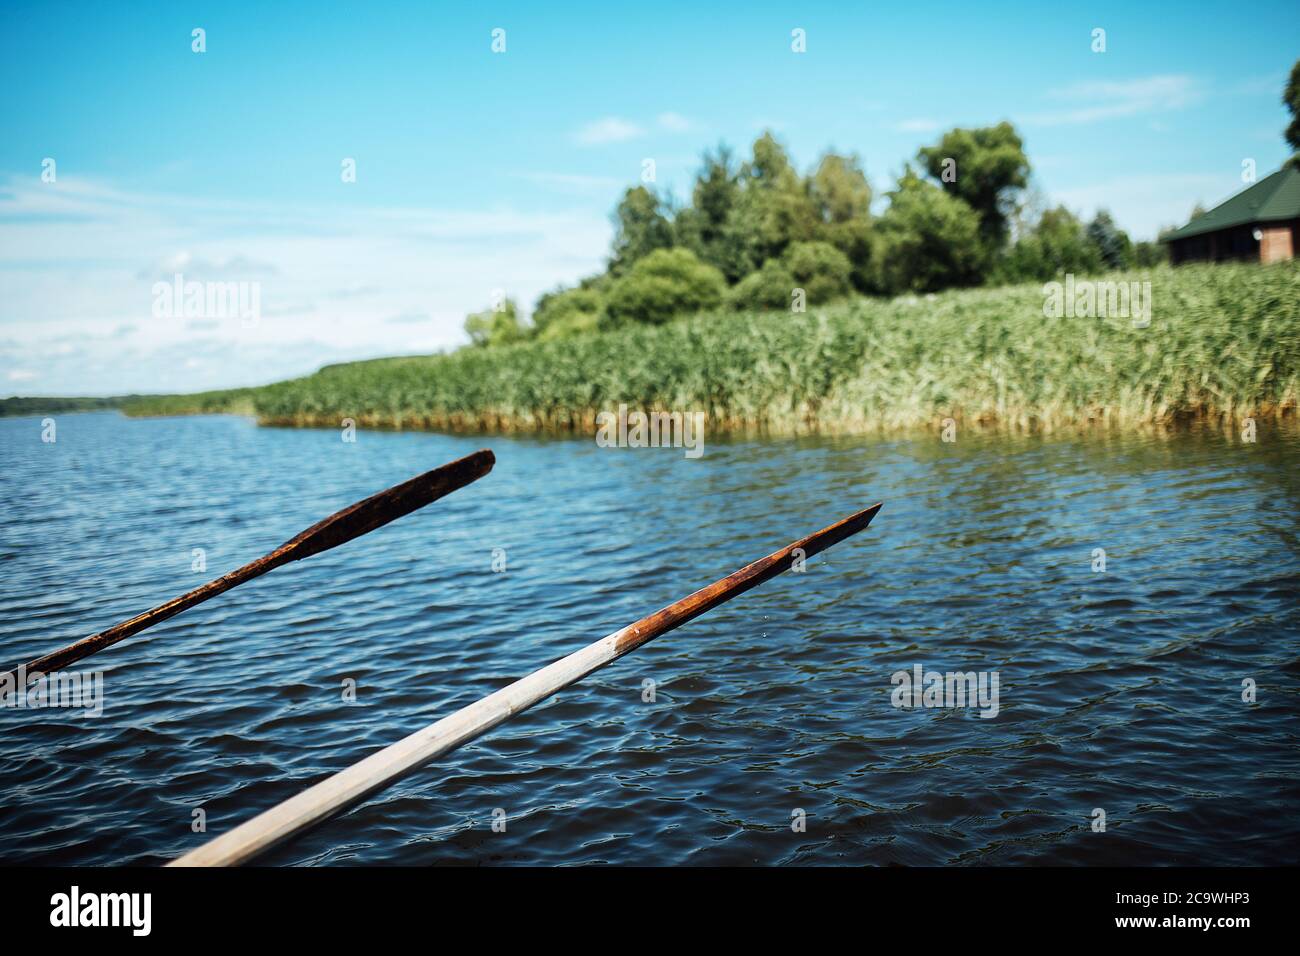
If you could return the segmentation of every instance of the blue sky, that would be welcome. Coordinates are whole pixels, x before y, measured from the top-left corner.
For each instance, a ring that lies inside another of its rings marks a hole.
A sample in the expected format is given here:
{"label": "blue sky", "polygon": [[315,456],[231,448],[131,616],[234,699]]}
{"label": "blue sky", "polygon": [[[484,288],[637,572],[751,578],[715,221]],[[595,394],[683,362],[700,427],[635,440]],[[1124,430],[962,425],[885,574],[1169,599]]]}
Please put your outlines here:
{"label": "blue sky", "polygon": [[[653,157],[659,186],[685,197],[701,150],[722,140],[743,151],[763,128],[772,128],[804,170],[827,148],[858,153],[878,194],[889,188],[905,161],[949,127],[1012,120],[1024,139],[1042,198],[1088,215],[1103,205],[1139,239],[1241,188],[1242,159],[1254,159],[1261,176],[1286,159],[1280,88],[1300,51],[1300,4],[984,4],[938,5],[754,4],[707,9],[699,3],[506,5],[377,3],[4,4],[0,24],[0,394],[79,394],[186,390],[263,382],[312,371],[324,362],[453,347],[463,341],[462,318],[501,290],[529,306],[539,293],[599,269],[608,246],[610,209]],[[259,282],[260,321],[155,316],[153,284],[178,272],[193,280]],[[206,53],[191,52],[191,30],[206,30]],[[790,51],[794,28],[806,30],[807,53]],[[356,160],[356,182],[341,182],[343,159]],[[1092,30],[1106,30],[1106,53],[1092,52]],[[491,51],[494,28],[505,29],[506,52]],[[55,182],[40,178],[45,158],[55,159]]]}

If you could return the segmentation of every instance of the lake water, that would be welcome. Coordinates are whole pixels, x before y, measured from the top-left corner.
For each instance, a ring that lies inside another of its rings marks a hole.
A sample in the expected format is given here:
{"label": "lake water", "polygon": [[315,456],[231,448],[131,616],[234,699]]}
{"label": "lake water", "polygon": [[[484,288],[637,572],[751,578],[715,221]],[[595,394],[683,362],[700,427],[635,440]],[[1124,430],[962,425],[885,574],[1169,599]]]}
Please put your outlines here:
{"label": "lake water", "polygon": [[[191,825],[201,808],[211,837],[443,715],[856,509],[883,500],[877,520],[859,536],[665,636],[263,858],[267,864],[1294,864],[1300,861],[1300,433],[1263,429],[1253,445],[1231,432],[1084,439],[981,436],[711,442],[697,461],[674,449],[598,449],[593,442],[364,432],[350,445],[336,431],[265,429],[237,417],[137,420],[97,413],[57,416],[57,442],[43,443],[39,418],[0,420],[0,665],[14,666],[231,570],[348,503],[485,445],[497,452],[497,469],[476,484],[341,548],[275,571],[76,665],[104,670],[102,715],[55,709],[0,709],[0,862],[51,864],[159,864],[205,840]],[[998,715],[985,719],[978,708],[894,707],[892,675],[919,665],[936,672],[998,672]],[[191,570],[196,548],[205,550],[206,572]],[[356,702],[343,701],[346,679],[356,680]]]}

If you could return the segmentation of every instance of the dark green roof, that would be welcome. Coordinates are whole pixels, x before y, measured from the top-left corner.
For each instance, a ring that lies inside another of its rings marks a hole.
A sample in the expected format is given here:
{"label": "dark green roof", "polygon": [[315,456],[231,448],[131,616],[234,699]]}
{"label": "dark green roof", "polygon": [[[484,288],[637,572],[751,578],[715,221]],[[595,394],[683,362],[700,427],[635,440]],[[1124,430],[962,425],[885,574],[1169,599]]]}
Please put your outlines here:
{"label": "dark green roof", "polygon": [[1262,222],[1300,218],[1300,170],[1294,162],[1289,164],[1236,194],[1181,228],[1162,237],[1163,241],[1186,238],[1232,227]]}

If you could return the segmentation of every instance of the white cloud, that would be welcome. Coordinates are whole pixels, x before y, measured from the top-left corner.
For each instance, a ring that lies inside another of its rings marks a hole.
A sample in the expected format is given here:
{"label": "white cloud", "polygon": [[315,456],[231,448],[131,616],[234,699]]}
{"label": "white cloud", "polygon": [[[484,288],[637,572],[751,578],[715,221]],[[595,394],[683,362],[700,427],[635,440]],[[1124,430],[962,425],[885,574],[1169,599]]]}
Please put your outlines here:
{"label": "white cloud", "polygon": [[579,145],[590,146],[629,141],[645,135],[645,130],[640,126],[630,121],[617,117],[606,117],[587,124],[577,131],[574,138]]}
{"label": "white cloud", "polygon": [[937,131],[942,124],[938,121],[926,118],[911,118],[895,124],[898,131],[926,133]]}
{"label": "white cloud", "polygon": [[[30,374],[45,394],[90,394],[197,389],[259,383],[304,374],[325,363],[382,355],[432,352],[462,343],[464,315],[486,306],[497,288],[528,306],[543,292],[600,269],[611,229],[603,207],[546,213],[501,208],[480,212],[414,207],[367,207],[221,201],[125,191],[100,183],[62,176],[56,185],[18,177],[0,183],[0,268],[6,293],[0,299],[0,369]],[[259,272],[261,319],[252,329],[237,320],[210,316],[158,318],[152,314],[152,286],[159,271],[178,267],[190,278],[192,271]],[[426,314],[425,322],[389,322],[389,317]]]}
{"label": "white cloud", "polygon": [[693,125],[689,119],[675,112],[664,112],[658,117],[657,121],[660,127],[671,132],[685,132],[692,129]]}
{"label": "white cloud", "polygon": [[[646,126],[621,117],[610,116],[588,123],[576,131],[573,138],[578,145],[593,146],[632,141],[647,136],[649,132]],[[694,129],[695,125],[691,120],[679,113],[668,111],[658,115],[655,120],[655,125],[661,130],[671,133],[683,133]]]}
{"label": "white cloud", "polygon": [[341,300],[363,298],[375,295],[380,291],[375,285],[354,283],[344,288],[336,289],[326,293],[325,297],[332,300]]}
{"label": "white cloud", "polygon": [[412,311],[392,316],[384,320],[386,322],[390,324],[418,324],[430,322],[431,318],[428,313],[421,311]]}
{"label": "white cloud", "polygon": [[1109,119],[1180,109],[1197,102],[1203,95],[1200,83],[1189,75],[1157,75],[1122,81],[1088,81],[1049,91],[1045,94],[1047,99],[1061,102],[1061,106],[1054,110],[1028,115],[1023,118],[1024,125],[1045,126],[1084,124]]}
{"label": "white cloud", "polygon": [[34,371],[23,369],[15,369],[7,372],[7,380],[14,382],[30,381],[39,377]]}
{"label": "white cloud", "polygon": [[136,274],[138,278],[168,280],[178,273],[185,275],[187,279],[201,281],[236,279],[252,279],[276,274],[277,270],[273,264],[253,260],[242,256],[233,256],[223,261],[214,262],[198,257],[187,251],[183,250],[164,257]]}

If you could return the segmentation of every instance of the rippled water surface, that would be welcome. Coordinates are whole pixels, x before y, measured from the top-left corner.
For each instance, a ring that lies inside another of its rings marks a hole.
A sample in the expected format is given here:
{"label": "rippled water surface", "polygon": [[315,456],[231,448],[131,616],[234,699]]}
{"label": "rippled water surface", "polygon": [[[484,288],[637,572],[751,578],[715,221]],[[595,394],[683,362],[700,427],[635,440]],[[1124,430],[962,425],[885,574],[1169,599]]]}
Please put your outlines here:
{"label": "rippled water surface", "polygon": [[[0,664],[10,666],[104,627],[253,559],[340,506],[485,445],[497,452],[497,469],[475,485],[344,547],[273,572],[83,662],[104,670],[104,713],[96,718],[61,709],[0,709],[0,861],[54,864],[158,864],[203,841],[191,824],[199,807],[213,836],[441,716],[849,512],[883,499],[884,509],[867,532],[658,640],[261,859],[272,864],[1033,864],[1300,863],[1300,640],[1300,435],[1263,430],[1253,446],[1232,433],[1090,439],[986,437],[712,442],[698,461],[671,449],[598,449],[593,443],[363,432],[349,445],[335,431],[263,429],[235,416],[137,421],[102,413],[57,416],[57,443],[42,443],[39,418],[0,420]],[[919,664],[930,670],[998,672],[1000,713],[987,720],[971,709],[896,709],[890,675]],[[194,548],[206,551],[207,573],[191,571]],[[1094,548],[1105,548],[1106,572],[1094,573]],[[493,572],[493,549],[505,549],[506,571]],[[1256,682],[1257,701],[1242,702],[1245,678]],[[1106,832],[1091,830],[1096,808],[1106,810]],[[356,680],[356,703],[343,702],[345,679]],[[505,811],[506,832],[491,829],[496,809]]]}

